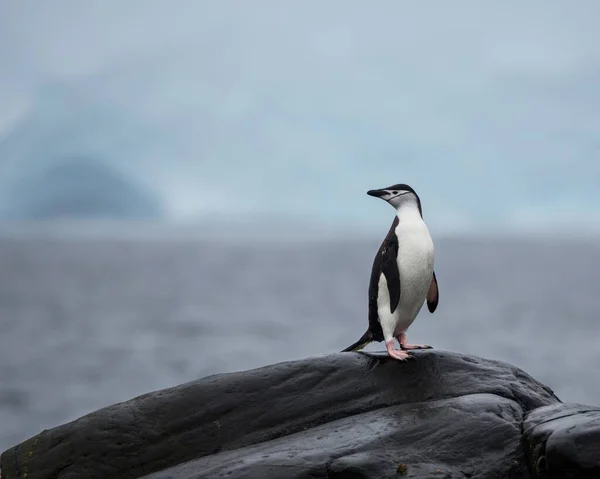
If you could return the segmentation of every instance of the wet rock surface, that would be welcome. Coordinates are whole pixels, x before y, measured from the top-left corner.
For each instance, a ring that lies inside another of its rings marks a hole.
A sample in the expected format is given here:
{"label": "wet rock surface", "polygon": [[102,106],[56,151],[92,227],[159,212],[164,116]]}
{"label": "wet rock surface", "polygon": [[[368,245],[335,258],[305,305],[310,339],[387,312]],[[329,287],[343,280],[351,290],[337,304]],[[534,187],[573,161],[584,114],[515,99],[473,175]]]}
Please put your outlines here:
{"label": "wet rock surface", "polygon": [[488,394],[474,394],[451,399],[442,399],[388,407],[334,421],[299,433],[236,450],[229,451],[190,462],[166,471],[146,476],[153,479],[214,477],[257,478],[277,477],[372,478],[399,477],[399,471],[406,477],[522,477],[526,472],[520,444],[520,426],[522,411],[513,401]]}
{"label": "wet rock surface", "polygon": [[531,478],[537,478],[600,478],[600,408],[575,404],[555,404],[555,405],[539,408],[528,414],[524,422],[523,433],[526,450],[527,459],[531,466]]}
{"label": "wet rock surface", "polygon": [[[276,364],[250,371],[213,376],[148,394],[94,412],[73,422],[46,431],[1,454],[2,479],[25,477],[29,479],[122,478],[172,479],[213,478],[385,478],[392,477],[451,478],[486,477],[519,478],[537,474],[531,465],[544,455],[546,463],[555,467],[547,445],[544,453],[538,446],[561,436],[548,433],[545,424],[552,424],[569,406],[562,404],[547,387],[512,365],[476,357],[437,350],[416,352],[414,361],[398,362],[382,354],[343,353]],[[593,460],[593,453],[578,452],[570,456],[577,468],[577,461]],[[576,409],[582,432],[588,426],[583,413]],[[529,442],[523,440],[523,418]],[[597,415],[599,409],[587,408]]]}

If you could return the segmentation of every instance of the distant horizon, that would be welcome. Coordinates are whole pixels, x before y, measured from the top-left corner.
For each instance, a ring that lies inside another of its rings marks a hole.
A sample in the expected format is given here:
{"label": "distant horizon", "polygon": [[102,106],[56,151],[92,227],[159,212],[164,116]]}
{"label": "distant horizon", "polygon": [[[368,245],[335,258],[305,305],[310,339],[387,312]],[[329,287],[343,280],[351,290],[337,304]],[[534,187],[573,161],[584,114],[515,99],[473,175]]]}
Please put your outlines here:
{"label": "distant horizon", "polygon": [[[377,225],[356,227],[348,225],[327,226],[321,223],[312,223],[291,218],[275,221],[271,218],[263,221],[251,220],[244,222],[223,218],[219,221],[199,220],[195,221],[157,220],[147,221],[141,220],[87,219],[76,220],[72,219],[25,221],[0,221],[0,240],[11,238],[31,238],[118,239],[142,240],[147,239],[196,239],[256,241],[272,239],[278,243],[296,239],[304,241],[319,241],[336,240],[343,238],[347,241],[365,241],[382,240],[387,232],[392,220],[391,216],[388,222],[383,222]],[[467,241],[472,240],[495,241],[535,241],[552,242],[600,240],[600,231],[582,228],[578,230],[577,225],[565,229],[562,235],[553,228],[539,228],[528,230],[520,228],[493,228],[470,230],[440,230],[428,225],[434,241]]]}

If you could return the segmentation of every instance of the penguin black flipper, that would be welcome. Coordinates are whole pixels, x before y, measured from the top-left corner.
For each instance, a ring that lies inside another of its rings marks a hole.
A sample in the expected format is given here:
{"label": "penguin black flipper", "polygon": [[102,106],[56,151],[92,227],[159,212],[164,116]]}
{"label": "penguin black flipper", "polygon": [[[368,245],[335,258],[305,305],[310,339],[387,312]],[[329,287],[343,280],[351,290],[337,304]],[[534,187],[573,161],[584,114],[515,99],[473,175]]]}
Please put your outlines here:
{"label": "penguin black flipper", "polygon": [[397,261],[398,251],[398,241],[395,234],[390,236],[387,246],[382,252],[382,272],[386,279],[390,302],[390,313],[394,313],[400,301],[400,293],[401,287],[400,282],[400,278]]}
{"label": "penguin black flipper", "polygon": [[427,303],[428,309],[432,314],[436,310],[439,300],[439,290],[437,281],[436,276],[434,270],[432,280],[427,295]]}
{"label": "penguin black flipper", "polygon": [[[369,302],[368,306],[369,314],[369,329],[372,333],[373,341],[380,342],[384,340],[382,327],[379,320],[378,307],[377,303],[378,295],[379,280],[382,273],[385,274],[384,269],[384,258],[383,251],[390,249],[390,245],[394,243],[391,248],[397,252],[398,244],[395,231],[399,221],[396,215],[387,234],[375,256],[372,268],[369,287]],[[398,300],[400,295],[399,275],[398,273]],[[390,286],[390,280],[386,274],[386,280],[388,283],[388,291]],[[385,254],[388,258],[393,255],[391,251]],[[390,269],[391,265],[387,264],[386,268]],[[399,302],[395,302],[394,310]],[[390,277],[393,282],[393,273]],[[390,302],[391,308],[394,303]],[[390,294],[390,299],[392,298],[392,294]]]}
{"label": "penguin black flipper", "polygon": [[[371,342],[375,341],[380,342],[384,340],[383,331],[379,319],[377,301],[379,280],[382,273],[384,273],[384,255],[381,253],[390,248],[391,242],[396,244],[391,248],[397,251],[398,245],[394,230],[398,224],[398,218],[395,217],[388,233],[379,248],[373,262],[370,279],[368,293],[368,315],[369,325],[367,330],[360,339],[343,350],[342,352],[358,351],[363,348]],[[386,274],[389,289],[390,280]],[[393,275],[390,275],[391,280],[393,281]],[[394,308],[398,306],[396,301]],[[399,286],[398,288],[398,299],[399,297]],[[391,267],[388,264],[386,268]],[[386,255],[390,256],[391,253]]]}

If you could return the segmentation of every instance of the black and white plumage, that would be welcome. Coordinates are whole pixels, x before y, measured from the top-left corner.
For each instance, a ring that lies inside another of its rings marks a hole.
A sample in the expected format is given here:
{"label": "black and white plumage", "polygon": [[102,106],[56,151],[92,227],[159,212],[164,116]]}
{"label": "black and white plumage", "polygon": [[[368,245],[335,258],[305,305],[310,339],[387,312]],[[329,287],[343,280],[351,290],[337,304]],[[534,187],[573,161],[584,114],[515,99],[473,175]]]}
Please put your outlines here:
{"label": "black and white plumage", "polygon": [[[426,345],[411,345],[406,342],[406,331],[417,316],[425,302],[431,314],[436,310],[439,299],[439,292],[434,267],[434,245],[426,225],[423,219],[421,201],[414,189],[405,184],[398,184],[382,189],[368,191],[369,195],[381,198],[392,205],[396,210],[396,216],[374,259],[369,285],[369,326],[364,335],[355,343],[343,351],[358,351],[373,341],[385,341],[388,354],[392,357],[402,360],[411,356],[404,350],[431,348]],[[401,350],[396,350],[394,346],[394,337],[400,342]]]}

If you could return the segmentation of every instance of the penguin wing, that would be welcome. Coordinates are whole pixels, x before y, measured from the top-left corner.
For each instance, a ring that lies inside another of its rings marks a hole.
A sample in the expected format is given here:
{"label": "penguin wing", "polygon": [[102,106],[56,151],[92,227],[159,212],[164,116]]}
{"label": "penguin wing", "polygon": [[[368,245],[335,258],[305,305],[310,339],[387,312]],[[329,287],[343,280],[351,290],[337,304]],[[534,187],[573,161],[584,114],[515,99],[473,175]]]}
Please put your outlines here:
{"label": "penguin wing", "polygon": [[[392,272],[394,267],[398,270],[395,264],[395,258],[393,251],[398,249],[397,240],[394,234],[394,230],[398,223],[398,219],[396,215],[386,236],[380,246],[374,258],[370,277],[368,295],[368,308],[369,330],[372,333],[373,341],[383,341],[384,339],[382,328],[379,318],[378,309],[378,297],[379,293],[378,288],[379,282],[383,273],[391,266]],[[400,293],[400,287],[399,274],[397,271],[396,275],[398,279],[398,287],[392,289],[396,291],[399,299]],[[393,281],[393,275],[391,274],[385,277],[389,288]],[[394,262],[387,267],[384,265],[390,255],[393,256]],[[396,245],[390,248],[390,244],[395,241]],[[396,299],[394,310],[399,301]],[[393,296],[390,292],[390,300]],[[392,308],[392,301],[389,306]]]}
{"label": "penguin wing", "polygon": [[432,279],[427,295],[427,303],[428,309],[432,314],[436,310],[439,300],[439,291],[436,276],[434,270]]}
{"label": "penguin wing", "polygon": [[382,272],[386,279],[390,302],[390,312],[394,313],[399,303],[401,286],[400,281],[400,277],[397,263],[398,247],[398,242],[396,236],[392,235],[389,239],[387,245],[382,251]]}

